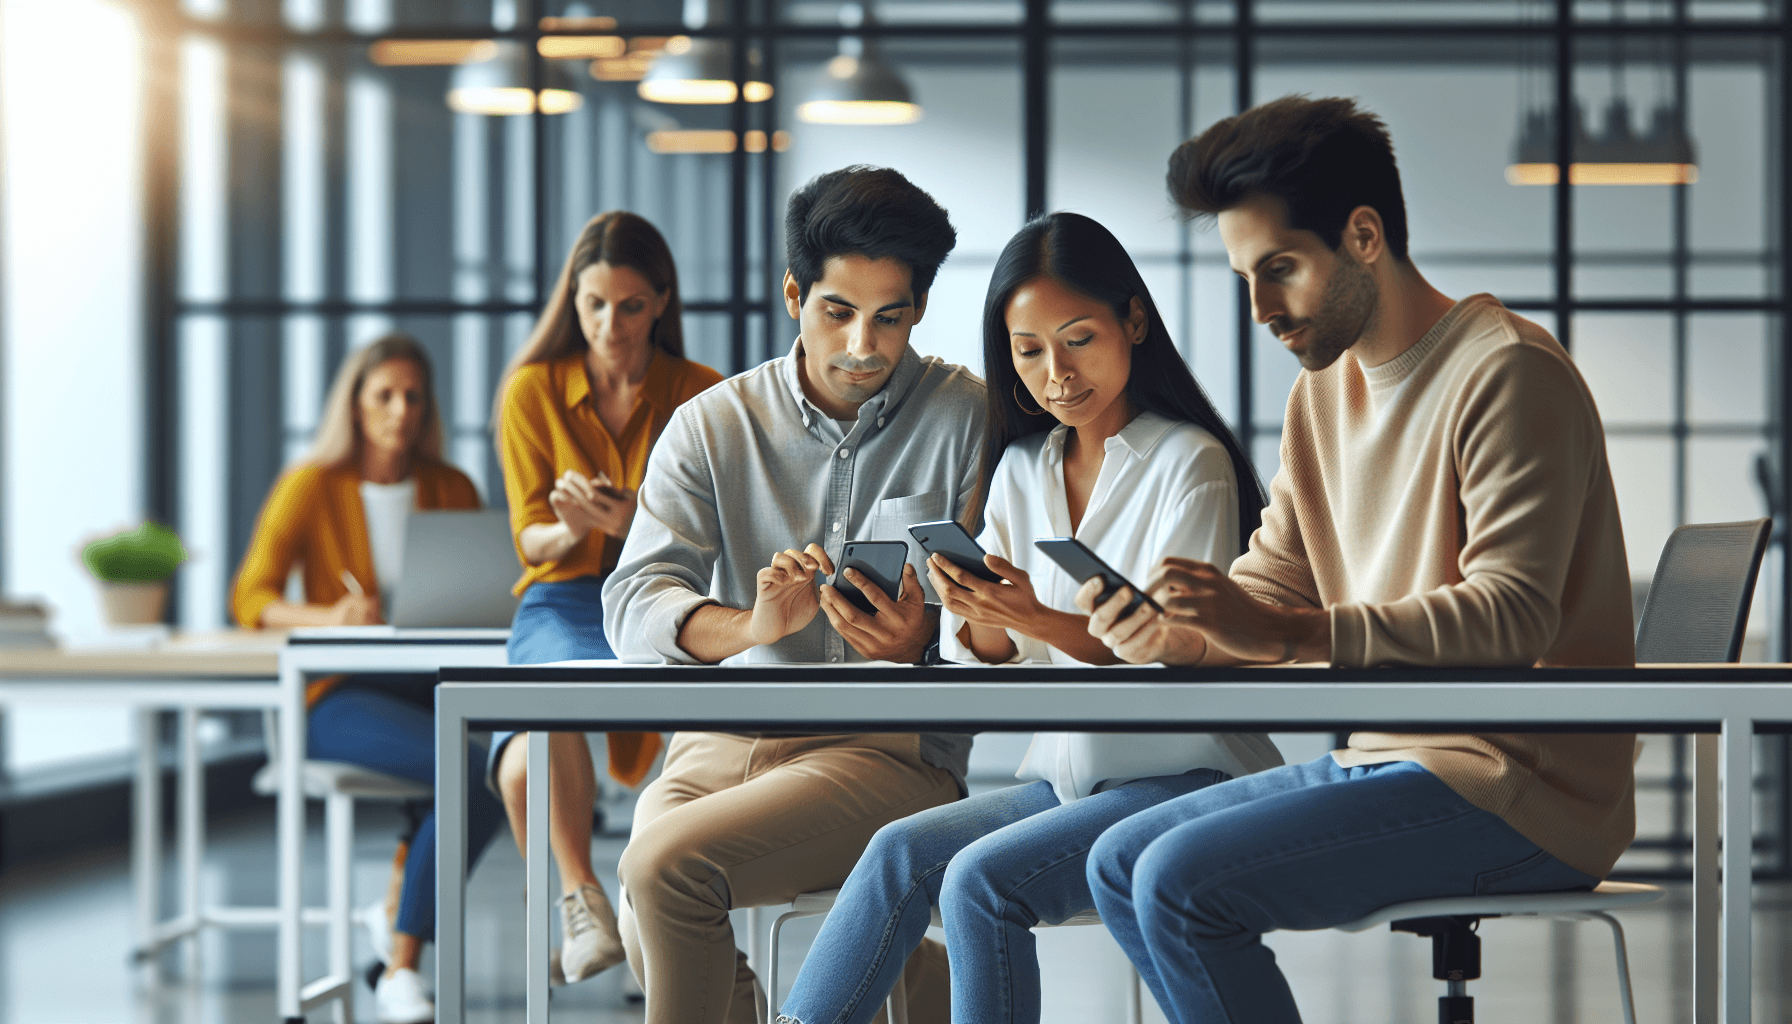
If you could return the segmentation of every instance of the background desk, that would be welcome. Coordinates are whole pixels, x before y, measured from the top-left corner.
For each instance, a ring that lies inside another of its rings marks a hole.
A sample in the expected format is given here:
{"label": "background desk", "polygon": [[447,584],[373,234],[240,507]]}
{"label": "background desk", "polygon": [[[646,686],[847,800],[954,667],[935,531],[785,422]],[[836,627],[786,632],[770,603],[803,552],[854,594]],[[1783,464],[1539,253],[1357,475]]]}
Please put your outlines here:
{"label": "background desk", "polygon": [[[446,666],[504,666],[509,629],[398,629],[375,626],[294,629],[279,656],[282,709],[277,733],[270,736],[270,753],[306,750],[306,684],[319,676],[361,673],[434,673]],[[335,999],[350,1000],[355,980],[351,964],[333,964],[329,975],[304,985],[301,935],[304,799],[287,800],[286,794],[303,794],[300,757],[278,757],[280,801],[278,805],[279,921],[277,1011],[284,1022],[300,1022],[306,1010]],[[464,807],[464,783],[460,798]]]}
{"label": "background desk", "polygon": [[[464,1017],[464,897],[466,877],[466,741],[471,728],[536,729],[529,745],[527,1021],[547,1022],[547,791],[545,730],[799,730],[823,733],[866,731],[1339,731],[1363,728],[1411,732],[1611,731],[1717,733],[1716,743],[1700,745],[1715,756],[1724,785],[1719,809],[1710,775],[1699,775],[1697,819],[1704,833],[1695,847],[1695,1005],[1721,1013],[1723,1024],[1750,1024],[1752,735],[1792,727],[1792,667],[1699,665],[1587,670],[1339,670],[1299,667],[1235,669],[1025,667],[897,667],[777,666],[746,668],[639,666],[444,670],[437,692],[438,926],[438,1024],[462,1024]],[[1720,896],[1710,825],[1720,820],[1724,837]]]}
{"label": "background desk", "polygon": [[[0,651],[0,707],[27,703],[127,706],[136,712],[132,840],[132,870],[138,959],[146,963],[167,947],[210,926],[267,926],[277,923],[277,907],[201,907],[198,887],[204,847],[204,781],[197,727],[201,710],[274,709],[281,705],[278,664],[284,633],[236,633],[177,636],[152,649]],[[156,715],[166,709],[180,713],[177,765],[178,855],[180,866],[180,911],[166,922],[160,919],[161,790]],[[282,845],[303,843],[303,799],[297,790],[281,790],[281,826],[295,831],[279,836]],[[196,957],[197,944],[191,944],[188,954]]]}

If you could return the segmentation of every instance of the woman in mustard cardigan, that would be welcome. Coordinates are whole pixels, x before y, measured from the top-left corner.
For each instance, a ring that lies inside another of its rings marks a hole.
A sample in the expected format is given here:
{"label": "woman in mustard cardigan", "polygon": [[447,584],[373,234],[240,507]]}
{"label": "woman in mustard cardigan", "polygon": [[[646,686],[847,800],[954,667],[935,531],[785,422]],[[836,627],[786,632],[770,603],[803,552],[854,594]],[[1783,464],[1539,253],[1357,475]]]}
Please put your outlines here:
{"label": "woman in mustard cardigan", "polygon": [[[233,589],[233,612],[245,628],[377,624],[400,571],[406,515],[413,509],[478,509],[478,493],[468,476],[442,460],[443,435],[426,352],[413,338],[396,333],[378,340],[347,358],[332,388],[311,453],[280,476],[267,500]],[[329,676],[308,687],[308,757],[353,764],[434,785],[433,676]],[[384,908],[371,908],[363,917],[387,966],[374,991],[383,1024],[413,1024],[434,1019],[434,1009],[416,969],[422,944],[434,936],[436,835],[433,809],[399,851],[404,866],[395,920],[389,926]],[[502,808],[481,783],[485,751],[475,745],[469,758],[469,858],[478,858],[502,820]],[[293,566],[301,566],[304,601],[288,602],[283,595]]]}
{"label": "woman in mustard cardigan", "polygon": [[[508,648],[513,665],[614,657],[603,632],[602,581],[617,562],[651,448],[677,406],[722,379],[714,370],[683,358],[682,313],[674,260],[662,236],[648,221],[622,210],[594,216],[577,238],[533,332],[505,370],[495,415],[511,520],[523,573],[515,589],[521,597]],[[550,843],[562,883],[563,946],[558,961],[567,982],[589,977],[624,959],[614,913],[589,861],[596,782],[590,751],[579,733],[550,736]],[[527,773],[525,744],[506,744],[512,734],[498,733],[492,739],[492,782],[503,798],[519,846],[526,834],[524,796]],[[609,736],[610,775],[626,785],[639,785],[661,748],[659,734],[613,733]]]}

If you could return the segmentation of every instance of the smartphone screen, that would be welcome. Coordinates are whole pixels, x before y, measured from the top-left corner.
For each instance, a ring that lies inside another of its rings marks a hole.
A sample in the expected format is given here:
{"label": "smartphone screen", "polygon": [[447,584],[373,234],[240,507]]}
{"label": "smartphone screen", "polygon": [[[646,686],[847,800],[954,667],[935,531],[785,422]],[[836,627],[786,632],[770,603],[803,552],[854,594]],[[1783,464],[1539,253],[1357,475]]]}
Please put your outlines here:
{"label": "smartphone screen", "polygon": [[1161,614],[1162,608],[1141,589],[1132,583],[1093,553],[1089,548],[1074,538],[1041,538],[1035,540],[1035,546],[1055,562],[1080,584],[1093,577],[1101,577],[1105,588],[1096,603],[1100,605],[1122,587],[1129,587],[1135,596],[1121,614],[1121,618],[1131,614],[1142,602]]}
{"label": "smartphone screen", "polygon": [[859,588],[845,577],[844,569],[853,568],[866,576],[893,601],[899,599],[902,570],[908,555],[908,544],[902,541],[850,541],[845,544],[837,570],[830,582],[841,594],[862,611],[875,615],[877,610]]}
{"label": "smartphone screen", "polygon": [[1003,583],[1002,578],[986,566],[983,560],[986,551],[957,521],[947,520],[912,525],[907,529],[925,551],[942,556],[956,566],[983,580],[994,583]]}

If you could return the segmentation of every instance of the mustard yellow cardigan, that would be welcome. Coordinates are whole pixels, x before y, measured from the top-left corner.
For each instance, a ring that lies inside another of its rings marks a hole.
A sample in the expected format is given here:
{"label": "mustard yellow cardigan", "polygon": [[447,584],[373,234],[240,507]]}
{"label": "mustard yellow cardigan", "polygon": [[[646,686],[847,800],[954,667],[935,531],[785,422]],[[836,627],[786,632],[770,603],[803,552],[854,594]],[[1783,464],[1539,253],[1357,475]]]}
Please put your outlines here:
{"label": "mustard yellow cardigan", "polygon": [[[346,568],[369,594],[379,592],[360,491],[361,476],[355,468],[302,465],[285,472],[275,484],[259,516],[256,528],[233,586],[232,611],[243,627],[258,628],[267,605],[282,598],[292,565],[300,564],[306,603],[332,604],[349,593],[340,575]],[[471,480],[458,469],[440,462],[420,462],[413,468],[418,509],[479,509],[479,496]],[[658,733],[611,733],[608,746],[611,776],[632,787],[646,776],[662,743]],[[315,680],[307,688],[307,706],[313,706],[345,677],[333,676]]]}

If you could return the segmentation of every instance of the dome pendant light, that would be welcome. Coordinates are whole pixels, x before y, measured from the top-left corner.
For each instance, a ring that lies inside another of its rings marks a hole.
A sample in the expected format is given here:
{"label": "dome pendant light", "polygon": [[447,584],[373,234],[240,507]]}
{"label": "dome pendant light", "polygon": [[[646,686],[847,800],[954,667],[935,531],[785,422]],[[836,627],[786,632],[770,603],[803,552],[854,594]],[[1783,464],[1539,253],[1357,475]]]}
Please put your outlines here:
{"label": "dome pendant light", "polygon": [[[491,58],[461,65],[454,71],[447,99],[449,107],[459,113],[491,115],[522,115],[534,113],[538,94],[529,87],[528,56],[522,44],[511,39],[493,44]],[[540,109],[543,114],[562,114],[581,109],[583,101],[570,76],[560,67],[548,63],[544,68],[543,88],[539,92]]]}
{"label": "dome pendant light", "polygon": [[[857,36],[842,36],[838,54],[828,62],[796,111],[800,120],[821,124],[894,125],[913,123],[922,117],[922,108],[914,101],[910,88],[900,73],[880,57],[873,39]],[[851,29],[874,22],[869,4],[847,3],[841,8],[841,25]]]}
{"label": "dome pendant light", "polygon": [[[732,104],[737,97],[730,42],[724,39],[677,36],[669,40],[637,87],[638,96],[652,102],[686,104]],[[742,91],[747,102],[763,102],[773,95],[773,87],[765,80],[757,48],[747,51],[746,80]],[[685,0],[684,23],[690,29],[700,29],[722,22],[722,0]]]}

